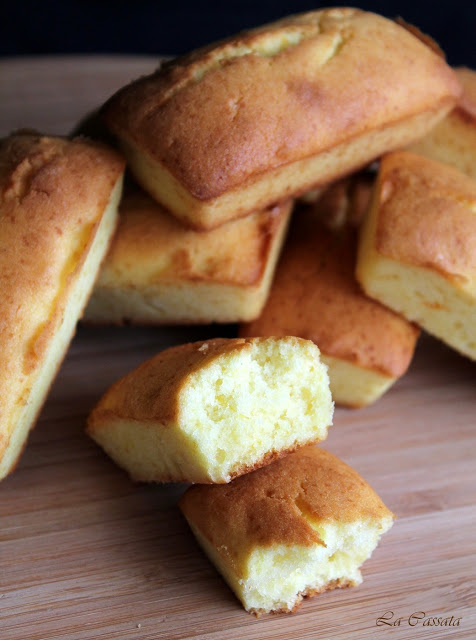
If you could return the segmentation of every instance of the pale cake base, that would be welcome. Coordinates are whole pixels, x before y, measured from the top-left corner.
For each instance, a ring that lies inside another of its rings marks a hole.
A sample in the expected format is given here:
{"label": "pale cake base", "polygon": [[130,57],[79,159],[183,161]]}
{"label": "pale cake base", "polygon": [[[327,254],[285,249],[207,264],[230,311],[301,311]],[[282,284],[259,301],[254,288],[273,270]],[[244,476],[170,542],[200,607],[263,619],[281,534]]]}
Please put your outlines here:
{"label": "pale cake base", "polygon": [[344,406],[359,408],[370,405],[376,401],[395,383],[398,378],[383,374],[375,370],[365,369],[348,361],[321,353],[321,360],[328,367],[331,393],[335,403]]}
{"label": "pale cake base", "polygon": [[[56,373],[62,361],[74,333],[77,322],[90,294],[101,263],[106,253],[117,223],[117,211],[122,189],[122,176],[113,189],[110,200],[97,229],[90,229],[87,237],[79,237],[77,250],[70,253],[78,259],[87,249],[88,253],[80,272],[72,287],[61,318],[59,318],[55,337],[51,341],[41,365],[35,373],[34,379],[28,381],[29,386],[24,390],[24,401],[17,404],[15,412],[11,416],[10,423],[15,426],[9,430],[11,435],[0,463],[0,479],[6,476],[14,467],[19,457],[44,401]],[[74,270],[75,264],[66,264],[62,286],[66,286],[66,278]],[[95,235],[91,243],[91,234]],[[53,316],[55,310],[50,312]],[[86,248],[90,241],[90,247]]]}
{"label": "pale cake base", "polygon": [[259,286],[247,287],[208,283],[194,283],[151,285],[144,289],[103,287],[99,284],[95,288],[84,315],[83,322],[93,324],[136,324],[143,325],[188,324],[229,323],[252,320],[259,315],[266,301],[274,269],[271,261],[268,265],[265,276]]}
{"label": "pale cake base", "polygon": [[476,291],[455,288],[453,284],[431,270],[409,265],[383,257],[371,248],[371,231],[366,231],[363,238],[360,256],[357,267],[357,276],[367,294],[404,316],[467,357],[476,360]]}

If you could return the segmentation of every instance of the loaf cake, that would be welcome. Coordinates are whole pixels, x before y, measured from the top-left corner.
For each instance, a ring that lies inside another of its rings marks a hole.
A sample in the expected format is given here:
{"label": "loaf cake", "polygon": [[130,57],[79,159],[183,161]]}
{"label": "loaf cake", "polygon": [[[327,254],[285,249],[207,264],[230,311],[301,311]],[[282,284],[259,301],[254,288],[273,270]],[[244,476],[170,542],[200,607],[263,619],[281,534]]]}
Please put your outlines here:
{"label": "loaf cake", "polygon": [[[348,206],[351,200],[343,197],[329,197],[326,202],[318,201],[313,205],[296,212],[288,240],[277,268],[273,285],[263,312],[257,320],[241,325],[240,332],[241,337],[295,335],[316,342],[321,352],[321,359],[327,365],[333,399],[338,404],[354,407],[362,407],[375,401],[406,371],[413,355],[419,331],[414,325],[364,294],[354,276],[357,242],[356,232],[350,224],[342,226],[344,220],[349,220]],[[335,220],[334,207],[338,207],[340,232],[335,234],[323,226],[321,219]],[[352,215],[361,218],[362,212],[351,207]],[[334,188],[334,195],[342,196],[342,189]]]}
{"label": "loaf cake", "polygon": [[135,481],[224,483],[239,475],[270,462],[274,458],[305,444],[323,440],[332,421],[333,407],[326,370],[319,359],[319,349],[311,342],[292,337],[263,339],[219,339],[177,346],[160,353],[120,380],[108,390],[88,419],[88,433]]}
{"label": "loaf cake", "polygon": [[426,156],[437,161],[453,166],[476,180],[476,72],[466,68],[459,68],[455,70],[463,88],[463,93],[456,107],[421,140],[407,147],[409,151]]}
{"label": "loaf cake", "polygon": [[181,498],[179,505],[200,545],[241,601],[246,610],[256,614],[275,612],[293,612],[300,606],[302,598],[340,587],[357,586],[362,580],[359,567],[373,552],[381,535],[392,526],[393,516],[370,486],[352,469],[336,457],[316,447],[305,447],[267,466],[237,479],[226,485],[200,485],[189,488]]}
{"label": "loaf cake", "polygon": [[124,162],[118,154],[100,145],[83,141],[44,137],[31,133],[20,133],[0,141],[0,277],[2,296],[2,311],[0,315],[0,479],[14,468],[74,332],[76,323],[88,298],[117,221],[117,207],[121,192]]}
{"label": "loaf cake", "polygon": [[286,202],[229,223],[209,232],[199,232],[186,227],[142,191],[136,191],[125,196],[120,206],[120,223],[109,252],[105,260],[84,316],[85,322],[102,323],[181,324],[219,322],[235,322],[254,319],[259,315],[267,297],[290,215],[291,201]]}
{"label": "loaf cake", "polygon": [[458,80],[441,56],[402,26],[375,14],[348,8],[333,8],[292,16],[204,48],[163,65],[156,73],[139,79],[116,93],[101,109],[106,124],[118,138],[135,178],[156,200],[192,227],[208,229],[331,181],[367,164],[384,152],[407,145],[425,135],[454,105],[462,92]]}
{"label": "loaf cake", "polygon": [[356,274],[366,293],[405,316],[468,357],[476,360],[476,182],[456,169],[410,152],[398,152],[386,156],[382,159],[376,188],[369,213],[362,228]]}

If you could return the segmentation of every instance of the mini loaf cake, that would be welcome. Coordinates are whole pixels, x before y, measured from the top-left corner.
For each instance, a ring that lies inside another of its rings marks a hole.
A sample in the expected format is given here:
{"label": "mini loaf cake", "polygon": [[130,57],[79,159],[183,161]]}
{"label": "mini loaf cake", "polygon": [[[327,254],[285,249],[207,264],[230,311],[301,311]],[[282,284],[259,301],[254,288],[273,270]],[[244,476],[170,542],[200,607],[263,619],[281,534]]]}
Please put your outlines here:
{"label": "mini loaf cake", "polygon": [[97,281],[84,318],[87,322],[121,324],[125,322],[144,324],[234,322],[254,319],[258,316],[267,298],[276,263],[286,231],[292,205],[290,201],[226,224],[209,232],[199,232],[186,227],[143,192],[137,191],[126,196],[120,206],[120,221],[118,229]]}
{"label": "mini loaf cake", "polygon": [[409,151],[426,156],[440,162],[453,166],[476,180],[476,72],[466,68],[460,68],[455,70],[464,90],[463,94],[456,107],[421,140],[409,146]]}
{"label": "mini loaf cake", "polygon": [[[257,320],[240,326],[241,337],[295,335],[316,342],[321,352],[321,359],[328,367],[331,392],[336,403],[353,407],[360,407],[374,402],[406,371],[414,352],[419,330],[405,319],[364,294],[354,276],[357,242],[355,230],[349,228],[335,235],[320,224],[324,213],[328,219],[334,219],[331,203],[337,205],[341,219],[348,219],[347,208],[350,200],[340,197],[329,199],[296,212],[289,238],[279,262],[271,292],[263,312]],[[336,187],[333,195],[342,194]],[[362,213],[353,212],[359,219]]]}
{"label": "mini loaf cake", "polygon": [[476,359],[476,182],[454,168],[408,152],[392,153],[382,159],[377,184],[369,214],[362,229],[356,275],[367,294],[400,313],[470,358]]}
{"label": "mini loaf cake", "polygon": [[171,212],[194,227],[208,229],[326,183],[355,170],[389,150],[406,145],[424,136],[454,105],[462,92],[458,80],[443,58],[405,28],[378,15],[348,8],[333,8],[293,16],[214,44],[168,63],[151,75],[137,80],[114,95],[102,109],[104,120],[119,140],[136,180]]}
{"label": "mini loaf cake", "polygon": [[305,447],[261,469],[237,479],[225,486],[196,486],[189,488],[181,498],[179,505],[199,543],[241,601],[246,610],[256,614],[295,611],[304,597],[315,595],[334,588],[359,585],[362,580],[359,568],[377,546],[380,536],[392,526],[393,516],[369,485],[352,469],[336,457],[316,447]]}
{"label": "mini loaf cake", "polygon": [[0,141],[0,279],[2,295],[2,311],[0,317],[0,479],[8,474],[16,463],[68,346],[93,284],[117,222],[117,207],[121,192],[124,163],[118,154],[100,145],[78,140],[70,141],[20,133]]}
{"label": "mini loaf cake", "polygon": [[136,480],[161,482],[174,481],[209,483],[225,483],[234,477],[268,463],[274,458],[305,444],[323,440],[332,421],[333,408],[326,369],[319,359],[319,351],[312,342],[288,337],[281,339],[218,339],[174,347],[159,354],[119,381],[108,390],[88,419],[88,433],[108,454]]}

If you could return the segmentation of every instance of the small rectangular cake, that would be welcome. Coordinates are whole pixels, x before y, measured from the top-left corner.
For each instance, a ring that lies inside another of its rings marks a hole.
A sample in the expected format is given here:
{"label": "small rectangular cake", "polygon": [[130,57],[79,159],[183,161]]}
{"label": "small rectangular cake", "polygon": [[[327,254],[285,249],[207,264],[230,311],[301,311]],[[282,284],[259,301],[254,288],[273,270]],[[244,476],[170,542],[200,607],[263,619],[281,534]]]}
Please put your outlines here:
{"label": "small rectangular cake", "polygon": [[7,475],[15,466],[74,333],[75,327],[86,303],[117,223],[117,208],[121,193],[124,162],[120,155],[102,145],[78,139],[69,140],[19,132],[0,142],[0,278],[2,297],[0,324],[0,479]]}
{"label": "small rectangular cake", "polygon": [[[349,221],[349,215],[360,219],[365,208],[365,197],[356,208],[355,203],[347,194],[353,191],[348,186],[343,190],[337,185],[324,194],[315,204],[296,212],[288,241],[283,251],[268,300],[258,320],[240,326],[241,337],[295,335],[315,342],[320,349],[322,361],[328,366],[331,392],[336,403],[353,407],[365,406],[377,400],[406,370],[411,362],[419,332],[417,327],[363,293],[354,276],[357,244],[356,233]],[[323,219],[338,227],[341,231],[334,234],[322,225]]]}
{"label": "small rectangular cake", "polygon": [[160,353],[120,380],[108,390],[90,415],[88,422],[88,433],[135,481],[225,483],[237,476],[268,463],[275,458],[306,444],[323,440],[332,421],[333,407],[326,367],[320,362],[318,349],[312,342],[293,337],[262,339],[218,339],[177,346]]}
{"label": "small rectangular cake", "polygon": [[382,160],[371,208],[363,226],[358,250],[357,277],[367,294],[403,315],[466,356],[476,360],[476,182],[454,168],[409,152],[399,152],[385,156]]}
{"label": "small rectangular cake", "polygon": [[118,138],[135,178],[151,195],[175,215],[196,228],[208,229],[304,192],[356,170],[387,151],[407,145],[425,135],[455,104],[462,90],[453,71],[434,50],[403,27],[379,15],[349,8],[333,8],[292,16],[208,46],[165,64],[154,74],[143,77],[120,90],[103,107],[102,114],[108,127]]}
{"label": "small rectangular cake", "polygon": [[103,265],[83,320],[91,323],[178,324],[246,321],[258,317],[267,298],[275,267],[287,228],[292,206],[289,201],[229,223],[209,232],[199,232],[185,226],[142,191],[135,191],[125,196],[120,206],[120,222],[111,247]]}
{"label": "small rectangular cake", "polygon": [[355,471],[333,455],[316,447],[305,447],[263,468],[236,479],[228,485],[196,486],[189,488],[181,498],[179,505],[200,545],[241,601],[247,611],[257,614],[275,612],[294,612],[300,605],[303,598],[340,587],[356,586],[362,581],[360,566],[374,551],[381,535],[392,526],[393,516],[370,486]]}
{"label": "small rectangular cake", "polygon": [[437,161],[453,166],[476,180],[476,72],[466,68],[459,68],[454,70],[463,88],[463,93],[456,107],[427,134],[424,138],[409,146],[409,151],[426,156]]}

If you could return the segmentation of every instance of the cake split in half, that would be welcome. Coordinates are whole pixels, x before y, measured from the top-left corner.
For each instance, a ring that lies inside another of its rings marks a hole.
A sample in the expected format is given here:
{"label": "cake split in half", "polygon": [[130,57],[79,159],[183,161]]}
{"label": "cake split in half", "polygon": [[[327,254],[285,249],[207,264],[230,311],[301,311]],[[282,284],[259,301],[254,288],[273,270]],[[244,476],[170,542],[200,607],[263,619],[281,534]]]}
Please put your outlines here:
{"label": "cake split in half", "polygon": [[320,361],[318,348],[311,342],[292,337],[262,339],[217,339],[174,347],[159,354],[120,380],[109,389],[88,418],[88,433],[108,454],[136,480],[161,482],[176,481],[207,483],[226,483],[233,478],[265,464],[285,453],[306,444],[323,440],[332,421],[333,407],[326,368]]}
{"label": "cake split in half", "polygon": [[359,246],[356,274],[366,293],[404,316],[468,357],[476,360],[476,182],[454,168],[409,152],[399,152],[385,156],[382,160],[371,208],[363,226]]}
{"label": "cake split in half", "polygon": [[392,526],[393,516],[370,486],[352,469],[336,457],[316,447],[305,447],[261,469],[221,486],[196,486],[189,488],[181,498],[179,505],[199,543],[241,601],[246,610],[256,614],[295,611],[304,597],[339,587],[357,586],[362,580],[359,568],[377,546],[380,536]]}

